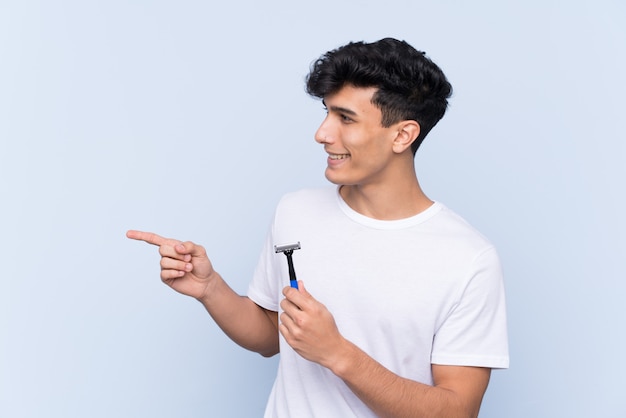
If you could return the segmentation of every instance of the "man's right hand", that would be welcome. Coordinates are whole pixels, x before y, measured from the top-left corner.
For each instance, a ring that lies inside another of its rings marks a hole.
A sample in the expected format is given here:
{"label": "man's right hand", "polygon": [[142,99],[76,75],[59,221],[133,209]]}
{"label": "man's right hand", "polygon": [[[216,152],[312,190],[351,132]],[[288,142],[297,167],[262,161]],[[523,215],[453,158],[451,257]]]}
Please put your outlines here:
{"label": "man's right hand", "polygon": [[203,247],[190,242],[183,242],[173,239],[165,238],[153,233],[133,230],[129,230],[126,234],[128,238],[145,242],[159,247],[159,253],[161,257],[161,277],[162,281],[178,292],[200,300],[208,294],[207,289],[212,281],[217,275]]}

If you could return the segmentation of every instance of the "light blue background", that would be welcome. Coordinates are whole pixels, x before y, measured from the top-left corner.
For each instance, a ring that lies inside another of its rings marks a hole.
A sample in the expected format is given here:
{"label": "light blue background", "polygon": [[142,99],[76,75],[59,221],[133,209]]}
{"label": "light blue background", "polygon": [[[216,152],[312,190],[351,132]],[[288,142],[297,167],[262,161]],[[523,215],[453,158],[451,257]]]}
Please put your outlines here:
{"label": "light blue background", "polygon": [[323,116],[322,105],[304,95],[303,80],[312,59],[350,40],[372,41],[389,35],[406,40],[427,53],[444,69],[456,90],[448,114],[427,139],[415,162],[426,193],[462,214],[498,246],[505,268],[509,308],[511,369],[494,373],[480,416],[484,418],[624,417],[626,256],[625,187],[626,7],[624,1],[353,1],[323,0],[305,3],[286,1],[62,1],[0,0],[0,260],[0,417],[260,417],[277,363],[236,347],[216,327],[200,305],[160,284],[157,250],[123,237],[130,227],[204,243],[218,269],[238,292],[245,292],[274,207],[283,192],[324,184],[325,155],[312,136]]}

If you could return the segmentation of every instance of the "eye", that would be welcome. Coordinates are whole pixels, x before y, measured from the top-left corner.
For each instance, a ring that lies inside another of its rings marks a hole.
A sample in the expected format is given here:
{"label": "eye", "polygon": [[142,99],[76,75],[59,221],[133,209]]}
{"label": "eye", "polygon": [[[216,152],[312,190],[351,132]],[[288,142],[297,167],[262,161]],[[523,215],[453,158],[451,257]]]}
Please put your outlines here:
{"label": "eye", "polygon": [[341,117],[342,122],[347,123],[349,123],[353,122],[353,119],[348,116],[344,114],[340,114],[340,119]]}

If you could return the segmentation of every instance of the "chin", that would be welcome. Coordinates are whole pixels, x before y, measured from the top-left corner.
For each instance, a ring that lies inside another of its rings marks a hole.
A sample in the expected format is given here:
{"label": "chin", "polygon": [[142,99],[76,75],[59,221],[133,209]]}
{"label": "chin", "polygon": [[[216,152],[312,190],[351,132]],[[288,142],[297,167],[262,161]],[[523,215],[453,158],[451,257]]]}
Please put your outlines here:
{"label": "chin", "polygon": [[350,186],[355,184],[355,182],[348,181],[347,179],[343,179],[339,178],[336,176],[332,176],[326,175],[326,179],[331,183],[337,186]]}
{"label": "chin", "polygon": [[350,172],[352,173],[340,172],[337,170],[326,169],[325,174],[326,179],[333,184],[340,186],[353,186],[357,185],[362,184],[364,179],[360,176],[356,175],[359,173]]}
{"label": "chin", "polygon": [[327,170],[325,173],[325,176],[328,181],[333,184],[340,186],[345,184],[340,178]]}

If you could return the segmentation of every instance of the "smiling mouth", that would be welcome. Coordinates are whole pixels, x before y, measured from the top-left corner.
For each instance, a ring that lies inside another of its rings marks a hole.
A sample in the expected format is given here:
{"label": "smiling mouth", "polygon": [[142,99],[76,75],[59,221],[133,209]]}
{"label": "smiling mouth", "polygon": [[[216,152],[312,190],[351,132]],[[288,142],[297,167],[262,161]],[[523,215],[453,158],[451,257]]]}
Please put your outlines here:
{"label": "smiling mouth", "polygon": [[329,158],[332,160],[341,160],[349,157],[351,155],[347,154],[329,154]]}

